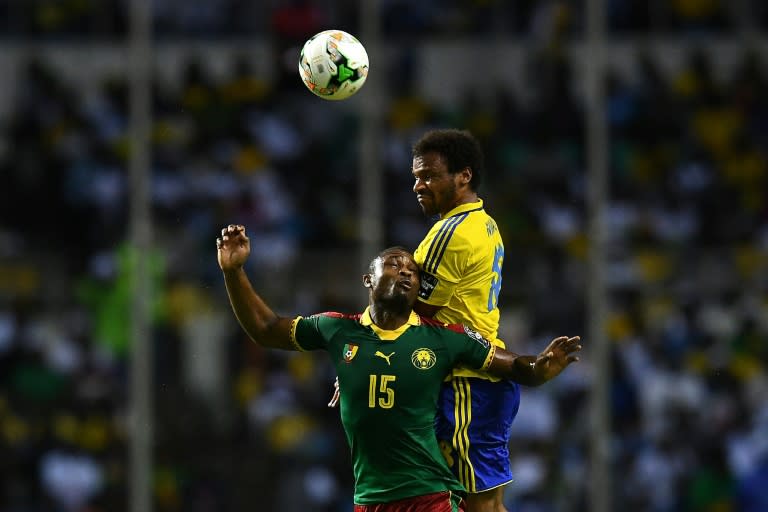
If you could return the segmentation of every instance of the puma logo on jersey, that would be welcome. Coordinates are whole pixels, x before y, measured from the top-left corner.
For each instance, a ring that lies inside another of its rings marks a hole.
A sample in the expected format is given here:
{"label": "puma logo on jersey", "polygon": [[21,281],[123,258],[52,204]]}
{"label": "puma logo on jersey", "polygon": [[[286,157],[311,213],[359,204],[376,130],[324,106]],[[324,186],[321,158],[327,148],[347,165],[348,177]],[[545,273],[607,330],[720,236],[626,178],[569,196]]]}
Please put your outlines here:
{"label": "puma logo on jersey", "polygon": [[388,355],[386,355],[380,351],[376,351],[374,355],[382,358],[386,361],[388,365],[391,365],[390,360],[390,358],[396,353],[394,352],[393,352]]}

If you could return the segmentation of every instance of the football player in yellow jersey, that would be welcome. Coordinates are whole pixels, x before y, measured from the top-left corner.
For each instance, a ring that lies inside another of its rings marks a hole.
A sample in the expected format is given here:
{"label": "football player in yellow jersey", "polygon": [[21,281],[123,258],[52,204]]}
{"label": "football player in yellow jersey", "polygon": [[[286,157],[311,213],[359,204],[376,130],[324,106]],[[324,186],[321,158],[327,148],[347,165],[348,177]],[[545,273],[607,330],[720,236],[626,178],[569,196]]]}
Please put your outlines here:
{"label": "football player in yellow jersey", "polygon": [[[438,219],[414,252],[415,260],[422,270],[419,298],[414,309],[419,313],[447,323],[461,323],[472,327],[497,346],[504,348],[506,344],[497,337],[499,322],[498,299],[501,287],[504,246],[495,220],[485,212],[483,202],[477,195],[484,169],[483,153],[477,140],[467,131],[448,129],[429,131],[413,145],[412,171],[415,182],[413,188],[424,214]],[[518,410],[520,399],[519,385],[510,381],[501,381],[469,368],[455,370],[443,387],[436,422],[436,433],[449,465],[469,493],[467,512],[506,512],[503,502],[504,485],[512,480],[508,447],[511,424]]]}
{"label": "football player in yellow jersey", "polygon": [[[415,181],[413,189],[425,215],[438,219],[413,254],[421,270],[419,298],[414,308],[420,315],[432,317],[447,324],[458,323],[472,327],[495,345],[505,348],[505,344],[497,336],[499,321],[498,299],[501,287],[504,247],[495,220],[485,212],[478,190],[484,170],[483,154],[478,141],[467,131],[449,129],[428,131],[414,144],[412,170]],[[507,512],[503,502],[504,486],[512,480],[508,448],[511,425],[518,411],[520,400],[519,384],[509,381],[499,381],[488,375],[466,368],[455,370],[443,386],[435,427],[445,458],[458,479],[468,491],[467,512]],[[328,406],[334,407],[339,399],[337,378],[335,392]]]}

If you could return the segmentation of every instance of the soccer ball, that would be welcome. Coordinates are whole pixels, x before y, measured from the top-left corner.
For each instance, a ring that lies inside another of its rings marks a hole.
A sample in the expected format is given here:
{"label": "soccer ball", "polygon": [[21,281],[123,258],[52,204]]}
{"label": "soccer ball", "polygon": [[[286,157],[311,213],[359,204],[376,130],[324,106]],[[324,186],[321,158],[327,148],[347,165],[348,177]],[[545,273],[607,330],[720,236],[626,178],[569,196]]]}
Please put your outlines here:
{"label": "soccer ball", "polygon": [[300,77],[308,89],[316,95],[327,100],[342,100],[348,98],[357,92],[365,82],[368,74],[369,62],[365,48],[355,37],[341,30],[326,30],[311,37],[304,45],[301,52],[298,66]]}

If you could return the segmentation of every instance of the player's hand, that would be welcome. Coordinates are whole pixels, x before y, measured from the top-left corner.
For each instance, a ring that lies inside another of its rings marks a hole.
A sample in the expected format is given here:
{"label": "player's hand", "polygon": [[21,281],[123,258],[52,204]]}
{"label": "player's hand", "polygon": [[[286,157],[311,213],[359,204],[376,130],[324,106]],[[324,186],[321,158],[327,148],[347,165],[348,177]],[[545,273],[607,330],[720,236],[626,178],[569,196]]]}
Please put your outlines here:
{"label": "player's hand", "polygon": [[231,224],[221,230],[221,237],[216,239],[217,253],[218,262],[223,272],[236,270],[242,267],[246,261],[250,253],[250,243],[248,238],[245,233],[245,227],[241,225],[231,225]]}
{"label": "player's hand", "polygon": [[340,397],[339,385],[339,381],[338,376],[337,376],[334,383],[334,392],[331,399],[327,405],[327,406],[332,408],[336,406]]}
{"label": "player's hand", "polygon": [[570,364],[579,360],[579,357],[575,354],[582,349],[579,336],[570,337],[566,336],[562,336],[554,339],[538,356],[534,364],[534,372],[539,379],[543,382],[550,380],[558,375]]}

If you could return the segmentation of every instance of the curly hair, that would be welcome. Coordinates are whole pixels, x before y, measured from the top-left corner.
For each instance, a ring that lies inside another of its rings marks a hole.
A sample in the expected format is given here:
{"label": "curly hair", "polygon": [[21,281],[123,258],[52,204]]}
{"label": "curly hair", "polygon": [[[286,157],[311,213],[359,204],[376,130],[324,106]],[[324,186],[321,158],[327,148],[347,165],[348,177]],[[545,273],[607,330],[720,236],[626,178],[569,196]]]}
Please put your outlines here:
{"label": "curly hair", "polygon": [[484,156],[479,142],[469,131],[454,129],[437,129],[426,132],[413,146],[411,154],[415,157],[422,156],[433,151],[442,156],[451,174],[455,174],[468,167],[472,170],[472,176],[469,185],[473,191],[477,191],[482,181],[482,177],[485,171],[484,166]]}

